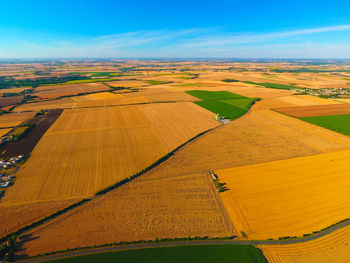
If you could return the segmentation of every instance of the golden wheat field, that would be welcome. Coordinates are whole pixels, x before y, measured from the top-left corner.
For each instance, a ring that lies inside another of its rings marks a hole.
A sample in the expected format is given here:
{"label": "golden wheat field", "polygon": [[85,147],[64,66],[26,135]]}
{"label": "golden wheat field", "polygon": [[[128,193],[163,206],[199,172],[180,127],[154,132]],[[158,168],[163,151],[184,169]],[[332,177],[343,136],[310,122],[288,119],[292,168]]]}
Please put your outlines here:
{"label": "golden wheat field", "polygon": [[315,240],[291,245],[281,245],[259,246],[270,263],[330,263],[328,262],[337,263],[350,262],[350,227],[346,227],[325,236]]}
{"label": "golden wheat field", "polygon": [[207,172],[208,170],[228,168],[285,159],[318,154],[321,153],[350,149],[350,138],[344,135],[313,125],[309,125],[302,121],[268,110],[253,110],[240,118],[230,123],[201,136],[188,144],[182,149],[177,152],[169,159],[155,168],[155,175],[160,174],[167,176],[200,172]]}
{"label": "golden wheat field", "polygon": [[68,201],[45,202],[41,202],[29,205],[4,206],[0,206],[0,235],[3,236],[9,233],[11,233],[17,230],[25,225],[27,225],[59,210],[69,206],[79,200],[66,200]]}
{"label": "golden wheat field", "polygon": [[82,207],[77,211],[64,215],[51,223],[39,227],[29,233],[30,239],[23,244],[22,250],[18,252],[33,255],[39,253],[81,246],[102,244],[107,242],[141,240],[152,240],[156,238],[208,236],[229,236],[234,234],[229,218],[225,218],[214,188],[206,174],[192,174],[170,177],[158,177],[157,179],[145,177],[141,177],[129,183]]}
{"label": "golden wheat field", "polygon": [[34,117],[35,113],[29,112],[22,112],[20,113],[14,113],[4,114],[0,116],[0,128],[13,127],[14,127],[31,118]]}
{"label": "golden wheat field", "polygon": [[61,98],[61,99],[46,101],[28,103],[20,105],[14,109],[14,112],[33,111],[40,111],[46,109],[56,109],[60,108],[64,109],[68,108],[72,108],[76,105],[76,101],[75,101],[71,98]]}
{"label": "golden wheat field", "polygon": [[97,191],[137,172],[148,166],[177,146],[203,131],[220,125],[213,118],[213,114],[191,103],[176,103],[133,106],[111,107],[65,110],[59,118],[50,128],[42,138],[32,153],[30,159],[18,170],[16,184],[7,190],[5,195],[0,201],[4,204],[16,204],[46,200],[61,200],[92,195]]}
{"label": "golden wheat field", "polygon": [[59,97],[64,96],[74,95],[82,93],[88,93],[93,92],[110,90],[111,89],[107,86],[101,83],[87,83],[83,84],[79,84],[63,85],[48,86],[44,86],[36,88],[36,93],[35,91],[34,95],[39,97],[40,98],[54,99]]}
{"label": "golden wheat field", "polygon": [[300,236],[317,231],[342,220],[350,216],[350,209],[347,198],[350,185],[350,180],[348,173],[350,166],[350,150],[264,163],[226,169],[216,171],[220,179],[226,183],[229,190],[220,195],[229,213],[237,232],[243,232],[251,239],[259,239],[276,238],[286,236]]}

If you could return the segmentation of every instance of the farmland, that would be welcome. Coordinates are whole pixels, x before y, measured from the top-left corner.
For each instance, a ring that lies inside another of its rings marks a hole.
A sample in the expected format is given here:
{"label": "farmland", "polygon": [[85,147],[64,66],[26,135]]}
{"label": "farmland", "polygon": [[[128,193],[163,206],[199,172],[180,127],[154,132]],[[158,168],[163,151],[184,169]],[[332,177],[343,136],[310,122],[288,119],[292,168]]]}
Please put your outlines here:
{"label": "farmland", "polygon": [[4,114],[0,116],[0,127],[3,128],[10,127],[14,127],[31,118],[34,117],[35,114],[31,112],[25,112],[21,113],[14,113]]}
{"label": "farmland", "polygon": [[[168,152],[174,147],[182,143],[201,132],[220,124],[210,118],[211,114],[190,103],[182,103],[178,105],[170,104],[160,104],[140,106],[134,106],[65,110],[61,116],[48,131],[40,141],[29,160],[19,171],[16,184],[8,190],[1,202],[12,203],[30,202],[37,200],[51,200],[82,197],[92,195],[97,191],[137,172],[150,165]],[[177,112],[189,112],[178,116]],[[36,187],[27,188],[28,183]],[[144,111],[153,114],[145,115]],[[28,191],[20,191],[24,187]],[[48,191],[42,191],[43,187]]]}
{"label": "farmland", "polygon": [[332,262],[336,263],[347,262],[350,260],[349,253],[350,228],[346,227],[339,230],[319,239],[298,244],[292,245],[283,245],[261,246],[260,248],[263,250],[264,254],[270,263],[286,263],[290,262],[301,263],[325,263]]}
{"label": "farmland", "polygon": [[[223,215],[215,191],[205,173],[170,177],[164,176],[153,178],[148,176],[139,178],[129,184],[125,185],[86,205],[77,212],[73,212],[51,224],[39,228],[31,232],[28,241],[23,244],[23,253],[29,253],[33,255],[39,253],[65,249],[68,247],[73,248],[79,246],[84,246],[122,241],[145,240],[153,240],[157,238],[207,236],[223,237],[234,235],[232,227]],[[74,239],[69,237],[74,235]]]}
{"label": "farmland", "polygon": [[211,111],[211,112],[216,113],[225,118],[232,119],[236,119],[240,117],[248,111],[250,107],[256,99],[250,98],[245,97],[240,95],[225,91],[215,91],[194,90],[192,91],[186,91],[191,95],[203,100],[195,102],[195,103],[200,106]]}
{"label": "farmland", "polygon": [[154,263],[167,262],[171,263],[184,262],[184,263],[191,262],[200,262],[205,263],[214,262],[227,263],[225,262],[236,263],[242,262],[251,263],[264,263],[266,262],[260,251],[254,247],[238,245],[216,245],[212,246],[209,245],[205,246],[191,246],[169,247],[160,248],[140,249],[129,251],[124,251],[114,252],[69,258],[62,260],[50,261],[56,263],[65,262],[69,263],[88,262],[118,262],[125,263],[130,262],[139,263]]}
{"label": "farmland", "polygon": [[343,134],[350,136],[350,114],[346,114],[342,115],[326,116],[308,117],[304,117],[300,119],[314,124]]}
{"label": "farmland", "polygon": [[339,104],[335,105],[323,105],[307,106],[293,107],[275,108],[275,110],[288,115],[295,117],[307,117],[326,116],[333,115],[350,114],[350,105],[348,104]]}
{"label": "farmland", "polygon": [[[0,171],[0,232],[2,237],[33,223],[39,222],[19,235],[15,254],[24,257],[57,250],[125,241],[150,240],[165,238],[214,237],[229,237],[233,240],[274,239],[307,235],[350,217],[350,209],[347,202],[350,147],[349,68],[345,62],[327,62],[309,65],[307,61],[262,61],[198,60],[194,61],[122,60],[97,60],[79,61],[71,60],[46,62],[0,63],[0,77],[2,81],[0,126],[2,134],[18,135],[8,140],[4,136],[0,149],[0,160],[15,155],[26,154],[24,161]],[[306,262],[309,258],[315,261],[329,255],[331,263],[336,256],[346,252],[347,230],[343,230],[304,244],[261,246],[270,262]],[[207,173],[214,169],[227,190],[219,193]],[[240,247],[239,256],[246,257],[254,248]],[[68,206],[88,197],[86,202],[65,210]],[[97,260],[94,255],[70,260]],[[124,257],[139,257],[137,253],[127,251]],[[219,253],[224,257],[235,257],[227,248],[227,254]],[[120,260],[123,256],[119,252],[112,255]],[[202,248],[193,256],[204,253]],[[200,261],[210,260],[209,255]],[[250,262],[245,257],[241,262]],[[331,249],[334,254],[324,252]]]}
{"label": "farmland", "polygon": [[75,95],[85,93],[95,92],[109,90],[111,89],[107,86],[103,84],[99,83],[89,83],[87,84],[66,85],[48,86],[44,86],[36,88],[36,92],[33,93],[33,95],[39,97],[39,98],[52,99],[58,98],[64,96]]}
{"label": "farmland", "polygon": [[302,236],[324,228],[349,217],[350,209],[347,205],[347,189],[350,185],[350,181],[347,175],[349,164],[346,160],[350,157],[350,150],[285,160],[232,168],[216,171],[219,177],[226,185],[229,190],[221,194],[222,199],[229,213],[237,232],[245,233],[249,239],[263,239],[290,236]]}

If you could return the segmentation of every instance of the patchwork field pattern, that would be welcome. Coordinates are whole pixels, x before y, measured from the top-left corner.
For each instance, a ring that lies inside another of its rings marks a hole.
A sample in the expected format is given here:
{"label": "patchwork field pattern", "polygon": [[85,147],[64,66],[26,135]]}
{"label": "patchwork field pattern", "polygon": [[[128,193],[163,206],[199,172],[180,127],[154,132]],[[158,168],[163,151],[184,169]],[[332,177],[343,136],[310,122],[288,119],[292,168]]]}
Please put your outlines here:
{"label": "patchwork field pattern", "polygon": [[[17,204],[42,200],[61,200],[89,196],[101,189],[119,181],[142,170],[170,151],[174,147],[186,141],[201,132],[219,125],[213,118],[212,114],[191,103],[183,103],[176,104],[170,103],[134,106],[111,107],[65,110],[58,120],[54,123],[40,141],[32,153],[30,158],[17,174],[16,184],[7,190],[1,202],[7,204]],[[178,114],[179,111],[187,114]]]}
{"label": "patchwork field pattern", "polygon": [[302,236],[319,230],[350,217],[350,209],[347,198],[350,185],[350,179],[348,175],[350,154],[349,150],[285,160],[264,163],[226,169],[216,171],[221,181],[226,183],[229,190],[220,194],[235,227],[238,233],[244,233],[249,239],[259,239],[276,238],[288,236]]}
{"label": "patchwork field pattern", "polygon": [[301,244],[285,245],[259,246],[270,263],[330,263],[328,262],[337,263],[350,262],[350,250],[349,246],[350,240],[350,227],[346,227],[325,236],[312,241],[300,243]]}
{"label": "patchwork field pattern", "polygon": [[152,173],[156,177],[160,175],[169,176],[200,172],[207,172],[208,170],[219,169],[234,167],[304,156],[314,155],[319,153],[337,151],[345,149],[350,149],[350,138],[344,135],[313,125],[308,125],[303,121],[268,110],[260,110],[256,111],[252,110],[247,114],[240,118],[228,124],[218,128],[210,132],[191,142],[184,148],[175,153],[171,158],[154,169]]}

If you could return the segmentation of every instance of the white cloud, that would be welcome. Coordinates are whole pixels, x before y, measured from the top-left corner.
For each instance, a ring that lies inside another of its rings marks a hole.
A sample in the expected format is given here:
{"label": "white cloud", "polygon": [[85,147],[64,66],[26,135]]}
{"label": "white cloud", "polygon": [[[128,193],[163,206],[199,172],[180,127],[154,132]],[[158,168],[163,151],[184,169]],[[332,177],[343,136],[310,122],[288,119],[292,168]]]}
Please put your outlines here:
{"label": "white cloud", "polygon": [[[297,30],[256,34],[248,33],[238,33],[226,32],[221,28],[196,28],[180,30],[139,31],[122,33],[89,38],[68,40],[60,38],[52,38],[43,37],[34,41],[30,39],[20,39],[16,45],[10,45],[8,41],[0,41],[0,57],[95,57],[289,57],[321,57],[325,56],[350,57],[350,46],[335,43],[326,45],[324,43],[312,42],[309,35],[340,31],[350,30],[350,25],[335,26],[312,28]],[[299,36],[308,36],[307,38],[296,43],[289,39]],[[279,40],[284,40],[287,44],[277,44]]]}

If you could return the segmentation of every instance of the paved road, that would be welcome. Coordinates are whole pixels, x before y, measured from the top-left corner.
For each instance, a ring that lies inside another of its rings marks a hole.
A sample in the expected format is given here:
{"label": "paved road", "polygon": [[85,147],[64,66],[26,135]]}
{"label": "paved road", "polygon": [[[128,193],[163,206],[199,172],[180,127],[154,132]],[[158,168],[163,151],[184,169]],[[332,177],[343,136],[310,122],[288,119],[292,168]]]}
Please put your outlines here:
{"label": "paved road", "polygon": [[66,257],[78,256],[96,253],[110,252],[124,250],[147,248],[166,247],[173,246],[196,245],[221,245],[225,244],[240,245],[275,245],[294,244],[301,243],[309,241],[314,240],[327,235],[337,230],[350,225],[350,220],[348,220],[319,233],[314,235],[302,238],[297,239],[283,240],[210,240],[188,241],[177,241],[161,243],[135,244],[129,245],[125,245],[110,247],[106,247],[83,250],[65,253],[38,258],[16,261],[19,262],[28,262],[26,263],[48,261],[65,258]]}

